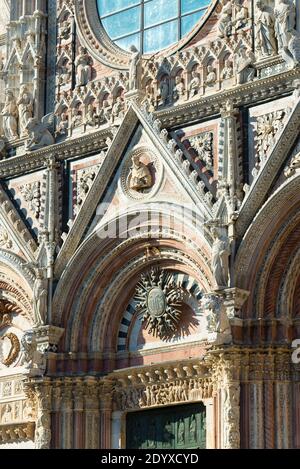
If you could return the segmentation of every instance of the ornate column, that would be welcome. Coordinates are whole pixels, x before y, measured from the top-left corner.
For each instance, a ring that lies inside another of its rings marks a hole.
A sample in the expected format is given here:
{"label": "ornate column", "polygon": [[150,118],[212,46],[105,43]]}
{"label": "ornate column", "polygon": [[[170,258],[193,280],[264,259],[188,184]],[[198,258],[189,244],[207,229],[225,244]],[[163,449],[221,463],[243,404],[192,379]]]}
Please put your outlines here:
{"label": "ornate column", "polygon": [[[83,422],[84,424],[84,395],[85,393],[84,384],[81,379],[77,379],[74,381],[73,394],[74,409],[73,416],[74,435],[73,444],[73,449],[84,449],[84,434],[83,436],[84,427]],[[88,430],[91,431],[91,429]]]}
{"label": "ornate column", "polygon": [[240,449],[240,358],[239,354],[233,350],[226,353],[226,356],[221,354],[217,366],[218,371],[221,376],[220,382],[222,383],[221,400],[221,412],[219,412],[219,417],[223,423],[222,428],[221,446],[225,449]]}
{"label": "ornate column", "polygon": [[249,359],[250,371],[250,378],[251,380],[249,384],[250,388],[249,416],[250,422],[250,438],[249,445],[250,449],[260,449],[264,448],[263,422],[264,422],[263,415],[263,380],[264,358],[262,354],[258,353],[251,353]]}
{"label": "ornate column", "polygon": [[63,449],[71,449],[73,446],[73,401],[72,378],[65,378],[62,390],[62,397],[61,420],[62,420],[61,425],[62,430],[61,447]]}
{"label": "ornate column", "polygon": [[283,449],[287,449],[292,447],[291,434],[291,412],[290,405],[292,396],[291,395],[290,368],[291,363],[289,350],[287,353],[278,351],[276,355],[275,366],[276,379],[275,388],[275,409],[276,423],[274,422],[276,426],[276,448]]}
{"label": "ornate column", "polygon": [[35,396],[35,400],[37,408],[37,417],[35,433],[35,449],[49,449],[51,442],[51,379],[42,379],[41,382],[37,380],[27,384],[33,391]]}
{"label": "ornate column", "polygon": [[100,449],[100,421],[99,398],[99,385],[96,379],[92,378],[87,378],[84,383],[86,384],[84,398],[85,404],[85,441],[84,445],[85,449]]}
{"label": "ornate column", "polygon": [[111,428],[112,406],[112,382],[107,380],[101,385],[100,400],[100,414],[101,418],[100,421],[101,449],[109,449],[111,446]]}
{"label": "ornate column", "polygon": [[112,413],[112,440],[111,445],[112,449],[121,449],[122,447],[122,418],[124,414],[124,412],[120,411],[116,411]]}

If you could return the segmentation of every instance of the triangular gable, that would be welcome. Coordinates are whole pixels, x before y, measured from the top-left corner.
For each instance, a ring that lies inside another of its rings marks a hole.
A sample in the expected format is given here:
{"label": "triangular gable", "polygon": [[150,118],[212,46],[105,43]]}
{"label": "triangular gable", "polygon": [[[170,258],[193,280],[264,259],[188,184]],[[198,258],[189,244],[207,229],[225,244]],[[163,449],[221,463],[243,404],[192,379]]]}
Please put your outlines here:
{"label": "triangular gable", "polygon": [[127,150],[129,144],[139,126],[143,129],[149,141],[161,158],[166,169],[173,177],[181,191],[186,194],[187,199],[200,209],[205,219],[210,219],[212,216],[212,197],[210,193],[205,193],[202,183],[188,161],[183,156],[182,152],[178,150],[176,142],[171,138],[166,130],[161,130],[159,121],[155,121],[153,117],[140,109],[134,104],[132,104],[119,128],[102,164],[91,188],[80,210],[71,227],[56,261],[56,266],[55,271],[57,276],[61,275],[70,258],[74,255],[94,216],[98,206],[112,181],[115,171]]}
{"label": "triangular gable", "polygon": [[[37,248],[37,244],[26,226],[17,210],[1,185],[0,186],[0,223],[1,229],[8,233],[8,237],[17,248],[23,255],[24,258],[31,262],[35,262]],[[3,246],[4,249],[9,249],[9,242],[7,246]]]}

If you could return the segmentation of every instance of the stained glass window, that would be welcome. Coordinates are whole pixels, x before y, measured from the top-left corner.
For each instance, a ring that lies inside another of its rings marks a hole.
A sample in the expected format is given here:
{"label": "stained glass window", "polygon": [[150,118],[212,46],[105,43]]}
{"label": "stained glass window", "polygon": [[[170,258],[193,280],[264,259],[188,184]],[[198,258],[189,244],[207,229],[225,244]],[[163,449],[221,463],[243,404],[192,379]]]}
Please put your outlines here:
{"label": "stained glass window", "polygon": [[99,13],[103,27],[114,42],[122,48],[128,50],[132,44],[138,49],[144,53],[153,53],[165,48],[175,43],[192,30],[195,25],[205,13],[211,0],[97,0]]}

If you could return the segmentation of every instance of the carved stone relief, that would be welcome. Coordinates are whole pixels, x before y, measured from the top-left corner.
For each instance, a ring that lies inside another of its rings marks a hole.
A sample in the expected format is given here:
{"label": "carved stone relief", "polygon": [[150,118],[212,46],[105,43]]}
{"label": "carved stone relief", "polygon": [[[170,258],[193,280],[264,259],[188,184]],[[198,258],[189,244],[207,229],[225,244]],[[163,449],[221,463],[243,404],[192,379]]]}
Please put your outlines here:
{"label": "carved stone relief", "polygon": [[162,178],[163,172],[161,163],[153,151],[145,147],[140,147],[128,154],[124,163],[121,175],[121,183],[120,181],[121,188],[124,194],[131,199],[138,200],[152,196],[158,188]]}
{"label": "carved stone relief", "polygon": [[255,168],[259,170],[261,163],[265,163],[269,150],[275,145],[277,133],[283,129],[284,123],[284,119],[286,112],[282,110],[279,110],[257,117],[255,128],[256,133],[255,134],[256,154],[255,152],[256,163]]}
{"label": "carved stone relief", "polygon": [[166,271],[152,268],[150,272],[142,275],[139,283],[136,288],[135,299],[137,303],[137,313],[142,315],[145,328],[149,330],[149,333],[162,339],[169,338],[175,335],[178,330],[178,326],[181,318],[181,313],[180,309],[182,305],[183,295],[183,290],[175,284],[172,278],[172,274]]}

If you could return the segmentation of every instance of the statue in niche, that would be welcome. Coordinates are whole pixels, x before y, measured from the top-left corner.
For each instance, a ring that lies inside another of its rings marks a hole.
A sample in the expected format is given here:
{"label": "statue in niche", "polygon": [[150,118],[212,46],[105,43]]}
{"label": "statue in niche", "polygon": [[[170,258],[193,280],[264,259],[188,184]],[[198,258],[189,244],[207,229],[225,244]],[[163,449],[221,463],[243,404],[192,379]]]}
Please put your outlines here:
{"label": "statue in niche", "polygon": [[221,73],[221,77],[224,81],[225,80],[229,79],[233,77],[233,67],[232,62],[228,59],[227,58],[224,62],[224,67]]}
{"label": "statue in niche", "polygon": [[19,99],[18,97],[17,103],[19,114],[19,122],[20,128],[21,138],[27,136],[28,134],[26,130],[27,122],[28,124],[29,119],[33,117],[33,96],[29,91],[26,85],[22,85],[20,89]]}
{"label": "statue in niche", "polygon": [[114,104],[112,108],[111,118],[112,124],[116,119],[121,118],[124,116],[125,108],[125,103],[121,96],[120,96],[116,98],[116,102]]}
{"label": "statue in niche", "polygon": [[25,365],[26,369],[30,369],[33,368],[35,359],[35,355],[37,351],[37,345],[36,338],[34,332],[31,330],[25,332],[21,340],[21,350],[23,353],[23,358],[21,364]]}
{"label": "statue in niche", "polygon": [[29,140],[27,142],[25,147],[27,151],[33,151],[54,144],[55,140],[52,134],[49,129],[52,127],[54,120],[54,114],[50,113],[42,118],[41,122],[37,121],[39,120],[35,118],[30,118],[26,126],[26,130],[29,132],[30,136]]}
{"label": "statue in niche", "polygon": [[181,418],[178,424],[178,443],[182,445],[185,443],[185,426],[183,418],[182,420]]}
{"label": "statue in niche", "polygon": [[61,24],[59,28],[59,37],[62,39],[67,40],[70,38],[71,30],[71,23],[67,20],[69,19],[65,19]]}
{"label": "statue in niche", "polygon": [[166,105],[168,103],[169,95],[169,80],[167,76],[165,76],[160,83],[160,96],[162,105]]}
{"label": "statue in niche", "polygon": [[77,87],[82,86],[86,86],[91,79],[92,77],[92,59],[85,48],[84,47],[80,47],[79,53],[75,60],[76,74],[76,85]]}
{"label": "statue in niche", "polygon": [[6,404],[4,408],[2,419],[3,424],[4,423],[8,423],[12,422],[13,416],[12,412],[12,408],[10,404]]}
{"label": "statue in niche", "polygon": [[85,124],[94,127],[96,124],[96,111],[94,106],[91,102],[88,106],[87,111],[85,118]]}
{"label": "statue in niche", "polygon": [[245,6],[238,3],[236,5],[235,3],[235,8],[236,12],[235,17],[235,30],[241,29],[247,26],[248,20],[248,10]]}
{"label": "statue in niche", "polygon": [[138,67],[141,55],[140,53],[134,45],[133,44],[130,48],[131,56],[129,66],[129,91],[137,90],[138,86]]}
{"label": "statue in niche", "polygon": [[130,181],[129,185],[131,190],[140,191],[144,189],[151,188],[153,184],[152,177],[148,166],[144,164],[141,160],[139,155],[133,155],[132,160],[133,165],[131,169],[130,177]]}
{"label": "statue in niche", "polygon": [[189,94],[190,98],[191,98],[198,94],[201,83],[200,75],[195,68],[192,72],[191,77],[192,77],[191,81],[189,85]]}
{"label": "statue in niche", "polygon": [[214,239],[212,250],[212,262],[211,260],[212,269],[217,289],[223,289],[228,287],[229,273],[229,257],[231,253],[230,250],[230,244],[228,236],[225,233],[221,234],[220,229],[214,227],[210,230]]}
{"label": "statue in niche", "polygon": [[18,137],[18,109],[15,98],[12,91],[8,90],[7,89],[6,94],[5,104],[1,114],[3,117],[3,128],[5,135],[6,139],[17,139]]}
{"label": "statue in niche", "polygon": [[48,290],[48,280],[44,276],[42,269],[36,269],[36,278],[34,283],[33,292],[33,307],[35,322],[35,326],[45,325],[46,321],[47,312]]}
{"label": "statue in niche", "polygon": [[207,66],[207,71],[206,84],[210,86],[214,85],[216,83],[217,75],[216,77],[216,72],[212,64]]}
{"label": "statue in niche", "polygon": [[61,113],[59,123],[57,127],[57,134],[62,135],[66,135],[68,134],[69,120],[67,110],[65,110]]}
{"label": "statue in niche", "polygon": [[185,93],[185,87],[183,78],[179,75],[177,75],[175,79],[175,84],[173,92],[173,97],[174,101],[176,101],[180,100],[184,97]]}
{"label": "statue in niche", "polygon": [[233,27],[232,20],[233,14],[232,1],[230,0],[220,0],[220,4],[222,5],[222,10],[220,16],[218,27],[219,31],[219,37],[227,37],[231,35],[232,31],[232,25]]}
{"label": "statue in niche", "polygon": [[249,50],[242,46],[238,51],[235,57],[235,61],[237,76],[237,83],[242,84],[253,80],[255,76],[255,68],[252,66],[255,61],[255,57],[253,53]]}
{"label": "statue in niche", "polygon": [[279,0],[274,9],[275,23],[275,35],[278,43],[278,47],[279,51],[283,50],[288,48],[288,44],[291,36],[291,32],[294,28],[295,24],[295,18],[296,14],[295,7],[293,3],[287,0]]}
{"label": "statue in niche", "polygon": [[277,52],[277,46],[274,29],[274,18],[272,14],[268,11],[266,5],[260,0],[256,4],[256,13],[255,17],[256,31],[255,41],[257,53],[262,57],[275,55]]}

